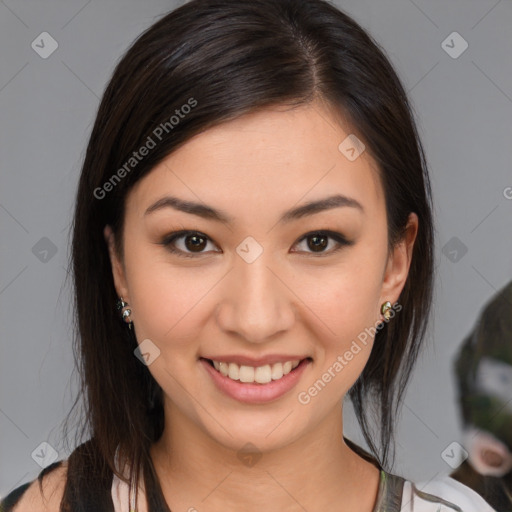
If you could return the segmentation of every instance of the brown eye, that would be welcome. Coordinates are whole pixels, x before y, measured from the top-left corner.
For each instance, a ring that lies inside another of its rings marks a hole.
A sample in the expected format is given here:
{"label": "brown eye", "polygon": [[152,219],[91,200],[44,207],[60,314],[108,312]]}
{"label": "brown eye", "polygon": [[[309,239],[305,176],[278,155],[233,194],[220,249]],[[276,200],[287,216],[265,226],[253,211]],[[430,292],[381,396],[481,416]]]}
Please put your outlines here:
{"label": "brown eye", "polygon": [[164,246],[171,252],[179,256],[188,257],[205,254],[211,251],[204,251],[208,244],[209,243],[213,244],[207,236],[200,232],[188,231],[180,231],[169,234],[160,244]]}
{"label": "brown eye", "polygon": [[306,237],[308,238],[306,239],[312,243],[308,243],[308,247],[314,252],[320,252],[327,247],[328,243],[328,237],[324,235],[315,235],[317,234],[310,236]]}
{"label": "brown eye", "polygon": [[[349,241],[340,233],[329,231],[319,231],[315,232],[312,232],[305,235],[299,240],[299,244],[306,241],[306,251],[292,251],[297,252],[315,253],[319,255],[327,255],[338,251],[344,246],[348,246],[353,245],[354,241]],[[328,250],[324,250],[328,247],[331,240],[334,242],[331,247],[335,247]]]}
{"label": "brown eye", "polygon": [[204,237],[200,235],[189,235],[184,237],[185,243],[186,248],[192,251],[197,251],[195,250],[201,251],[206,245],[206,237]]}

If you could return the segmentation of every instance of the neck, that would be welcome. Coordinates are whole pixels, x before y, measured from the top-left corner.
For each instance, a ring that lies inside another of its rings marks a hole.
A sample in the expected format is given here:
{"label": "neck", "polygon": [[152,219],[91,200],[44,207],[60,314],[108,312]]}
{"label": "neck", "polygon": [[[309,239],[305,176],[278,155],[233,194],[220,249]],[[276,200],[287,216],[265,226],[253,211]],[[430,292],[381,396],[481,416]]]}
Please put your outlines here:
{"label": "neck", "polygon": [[376,499],[379,479],[379,470],[352,451],[343,441],[342,406],[332,411],[323,422],[300,438],[282,447],[245,457],[240,451],[233,450],[221,445],[173,407],[166,408],[166,426],[160,440],[152,446],[151,455],[165,498],[171,509],[189,509],[194,506],[214,512],[237,509],[253,512],[263,509],[269,512],[286,510],[292,512],[313,511],[332,507],[333,501],[339,503],[338,510],[372,511]]}

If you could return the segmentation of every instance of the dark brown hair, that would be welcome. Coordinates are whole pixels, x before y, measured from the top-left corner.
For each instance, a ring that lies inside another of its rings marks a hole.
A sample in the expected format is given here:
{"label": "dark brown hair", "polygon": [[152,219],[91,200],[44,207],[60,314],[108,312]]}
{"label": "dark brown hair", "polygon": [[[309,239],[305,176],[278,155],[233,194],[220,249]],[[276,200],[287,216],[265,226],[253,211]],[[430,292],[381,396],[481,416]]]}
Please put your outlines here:
{"label": "dark brown hair", "polygon": [[[138,482],[140,468],[154,479],[148,448],[161,436],[164,423],[161,389],[145,366],[133,355],[137,342],[133,332],[121,321],[116,308],[117,298],[103,228],[108,224],[112,227],[121,257],[125,199],[133,185],[165,158],[198,132],[253,111],[275,105],[301,106],[318,98],[345,118],[376,162],[385,194],[390,248],[402,237],[410,211],[418,214],[419,226],[408,278],[398,301],[403,307],[393,320],[379,330],[368,363],[349,393],[368,446],[383,467],[387,467],[390,452],[394,455],[393,434],[397,410],[426,332],[432,296],[433,268],[433,232],[429,178],[424,154],[406,94],[394,69],[376,42],[351,18],[324,0],[193,0],[164,16],[137,38],[118,63],[103,96],[89,140],[76,197],[72,251],[77,338],[75,347],[81,381],[80,397],[84,405],[81,437],[87,430],[106,464],[113,472],[116,446],[128,457]],[[98,192],[151,136],[155,140],[154,130],[167,122],[167,130],[152,150],[103,193]],[[192,98],[196,105],[171,128],[169,118]],[[371,430],[372,424],[379,434],[377,440]]]}

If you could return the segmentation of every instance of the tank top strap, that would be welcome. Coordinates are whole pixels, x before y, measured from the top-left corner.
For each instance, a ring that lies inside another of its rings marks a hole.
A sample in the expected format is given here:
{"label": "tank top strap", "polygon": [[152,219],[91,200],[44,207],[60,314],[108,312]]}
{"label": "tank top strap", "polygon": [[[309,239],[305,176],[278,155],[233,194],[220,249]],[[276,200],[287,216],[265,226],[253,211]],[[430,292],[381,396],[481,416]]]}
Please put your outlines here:
{"label": "tank top strap", "polygon": [[68,459],[67,479],[62,501],[63,511],[68,512],[88,512],[95,510],[106,512],[114,512],[111,492],[113,473],[99,452],[95,442],[91,439],[75,449]]}

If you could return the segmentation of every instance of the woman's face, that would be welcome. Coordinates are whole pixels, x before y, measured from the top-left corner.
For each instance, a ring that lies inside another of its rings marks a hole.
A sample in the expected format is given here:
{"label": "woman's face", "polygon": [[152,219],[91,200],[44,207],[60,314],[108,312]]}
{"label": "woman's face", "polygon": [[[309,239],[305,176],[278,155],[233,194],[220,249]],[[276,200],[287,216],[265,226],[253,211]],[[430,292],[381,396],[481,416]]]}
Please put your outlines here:
{"label": "woman's face", "polygon": [[[366,150],[357,158],[357,149],[346,139],[351,130],[342,128],[318,102],[295,110],[271,109],[253,113],[208,130],[191,139],[137,183],[127,198],[124,234],[124,262],[120,262],[110,246],[117,293],[132,307],[131,317],[142,352],[149,354],[148,368],[164,392],[167,419],[198,430],[227,447],[238,449],[250,442],[262,451],[280,447],[312,432],[329,417],[339,413],[340,402],[361,373],[369,357],[382,302],[397,300],[407,275],[418,220],[412,214],[408,238],[388,255],[387,224],[384,194],[375,167]],[[285,361],[302,361],[288,374],[279,378],[291,365]],[[171,241],[171,233],[183,230],[192,231]],[[205,358],[222,364],[218,372]]]}

